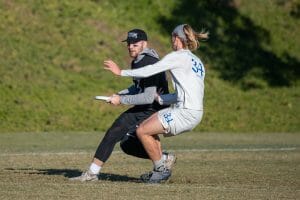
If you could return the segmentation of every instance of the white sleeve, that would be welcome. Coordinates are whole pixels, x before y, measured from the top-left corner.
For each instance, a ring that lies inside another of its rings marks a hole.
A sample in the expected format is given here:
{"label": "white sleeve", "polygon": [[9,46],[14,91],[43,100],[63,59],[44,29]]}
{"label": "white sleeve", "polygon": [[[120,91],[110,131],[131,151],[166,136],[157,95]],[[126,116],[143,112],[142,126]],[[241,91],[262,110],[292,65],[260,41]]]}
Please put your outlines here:
{"label": "white sleeve", "polygon": [[143,67],[137,69],[129,70],[121,70],[121,76],[137,77],[142,78],[148,77],[158,73],[172,69],[177,67],[178,66],[176,60],[177,62],[178,58],[176,55],[176,52],[172,52],[164,57],[163,59],[154,64]]}

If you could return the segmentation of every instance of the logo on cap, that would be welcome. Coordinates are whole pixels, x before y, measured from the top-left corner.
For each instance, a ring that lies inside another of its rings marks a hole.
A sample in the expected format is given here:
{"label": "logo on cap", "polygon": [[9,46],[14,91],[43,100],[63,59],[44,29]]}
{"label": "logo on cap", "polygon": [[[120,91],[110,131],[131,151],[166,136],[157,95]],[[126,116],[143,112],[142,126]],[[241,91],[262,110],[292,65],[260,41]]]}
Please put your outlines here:
{"label": "logo on cap", "polygon": [[129,32],[128,34],[128,38],[137,38],[138,37],[138,33],[133,32]]}
{"label": "logo on cap", "polygon": [[121,42],[134,43],[141,41],[147,41],[147,36],[145,32],[143,30],[139,29],[135,29],[131,30],[128,32],[127,39],[126,39]]}

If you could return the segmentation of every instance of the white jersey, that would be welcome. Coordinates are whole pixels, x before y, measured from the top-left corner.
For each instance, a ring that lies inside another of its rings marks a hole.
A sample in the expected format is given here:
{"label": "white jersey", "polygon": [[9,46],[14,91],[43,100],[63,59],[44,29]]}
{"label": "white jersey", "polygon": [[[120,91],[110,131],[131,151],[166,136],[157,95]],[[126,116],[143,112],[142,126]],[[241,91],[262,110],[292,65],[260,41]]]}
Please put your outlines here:
{"label": "white jersey", "polygon": [[152,65],[148,65],[144,67],[138,69],[130,70],[121,70],[121,76],[140,77],[148,77],[155,74],[165,71],[169,70],[172,76],[172,80],[176,95],[175,94],[176,100],[175,106],[179,108],[184,108],[196,110],[203,110],[204,85],[205,71],[204,66],[200,59],[189,50],[183,49],[168,54],[160,61]]}

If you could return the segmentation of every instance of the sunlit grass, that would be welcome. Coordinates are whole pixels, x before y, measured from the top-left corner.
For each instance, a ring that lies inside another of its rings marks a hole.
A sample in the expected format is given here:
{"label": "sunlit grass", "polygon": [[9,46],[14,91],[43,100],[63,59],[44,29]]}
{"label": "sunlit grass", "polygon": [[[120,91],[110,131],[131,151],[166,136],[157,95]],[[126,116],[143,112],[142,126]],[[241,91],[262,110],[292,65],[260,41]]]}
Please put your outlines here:
{"label": "sunlit grass", "polygon": [[72,182],[67,179],[78,175],[88,167],[99,140],[103,137],[103,134],[95,133],[71,133],[9,133],[0,135],[0,179],[0,199],[89,199],[93,198],[110,199],[223,199],[296,199],[299,194],[299,134],[278,134],[274,133],[262,134],[242,134],[206,133],[188,133],[175,137],[162,139],[164,149],[174,152],[177,156],[177,161],[169,181],[159,185],[153,185],[145,184],[139,181],[140,174],[152,169],[152,163],[148,160],[135,158],[124,154],[117,148],[102,169],[99,181],[90,183]]}

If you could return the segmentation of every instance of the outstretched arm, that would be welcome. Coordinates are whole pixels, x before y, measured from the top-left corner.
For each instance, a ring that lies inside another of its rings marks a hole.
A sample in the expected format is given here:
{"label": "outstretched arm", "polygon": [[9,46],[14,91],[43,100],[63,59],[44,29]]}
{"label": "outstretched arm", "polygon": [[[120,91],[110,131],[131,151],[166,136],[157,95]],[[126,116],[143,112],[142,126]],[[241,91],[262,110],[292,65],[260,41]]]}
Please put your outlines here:
{"label": "outstretched arm", "polygon": [[120,76],[138,77],[143,78],[148,77],[152,75],[157,74],[161,72],[169,70],[173,68],[180,67],[178,59],[178,57],[175,53],[171,53],[167,55],[163,58],[163,59],[154,64],[148,65],[137,69],[127,70],[121,70],[118,65],[111,60],[108,60],[104,61],[104,65],[105,65],[104,69],[111,71],[114,74]]}
{"label": "outstretched arm", "polygon": [[151,104],[154,102],[156,94],[156,87],[154,86],[150,87],[147,87],[145,88],[143,93],[141,93],[133,95],[121,95],[120,98],[120,103],[128,105],[140,105]]}
{"label": "outstretched arm", "polygon": [[156,88],[154,85],[153,87],[149,87],[145,88],[144,92],[142,93],[137,94],[133,95],[119,95],[115,94],[110,97],[110,103],[114,105],[124,104],[127,105],[142,105],[149,104],[153,103],[157,94],[156,93]]}

